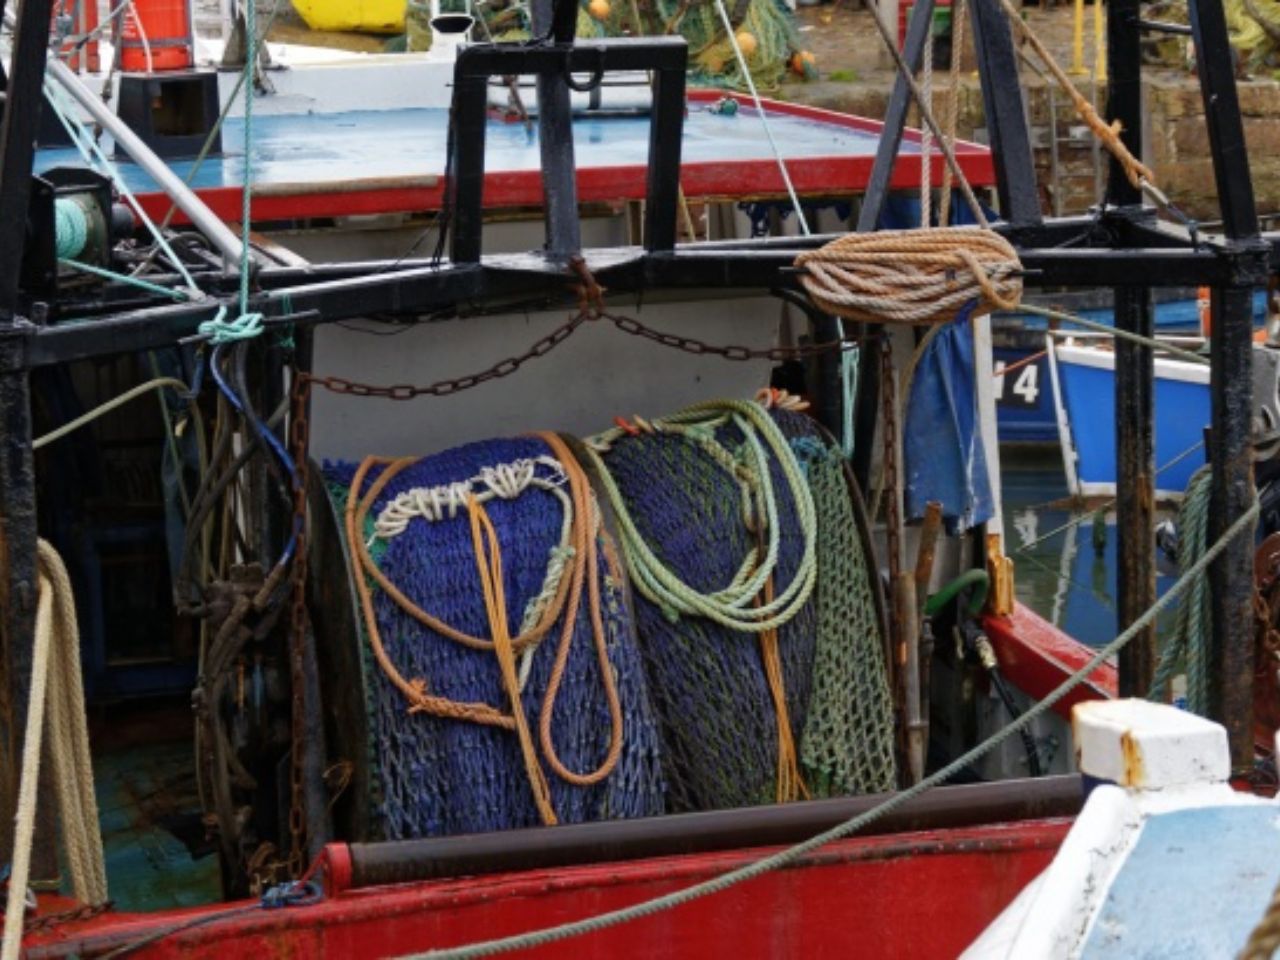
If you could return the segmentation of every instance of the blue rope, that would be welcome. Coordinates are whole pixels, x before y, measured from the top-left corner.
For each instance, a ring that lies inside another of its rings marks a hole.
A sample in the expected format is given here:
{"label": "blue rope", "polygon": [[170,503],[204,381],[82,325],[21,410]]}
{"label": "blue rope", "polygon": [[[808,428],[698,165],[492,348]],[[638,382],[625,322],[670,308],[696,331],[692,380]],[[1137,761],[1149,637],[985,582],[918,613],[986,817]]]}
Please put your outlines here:
{"label": "blue rope", "polygon": [[[221,357],[226,343],[214,345],[209,365],[209,370],[219,390],[237,412],[241,414],[250,425],[255,434],[273,451],[285,469],[290,481],[290,488],[296,493],[299,481],[292,458],[280,438],[264,424],[225,379],[220,368]],[[301,520],[295,517],[290,537],[281,556],[274,566],[279,566],[289,561],[294,554],[301,531]]]}

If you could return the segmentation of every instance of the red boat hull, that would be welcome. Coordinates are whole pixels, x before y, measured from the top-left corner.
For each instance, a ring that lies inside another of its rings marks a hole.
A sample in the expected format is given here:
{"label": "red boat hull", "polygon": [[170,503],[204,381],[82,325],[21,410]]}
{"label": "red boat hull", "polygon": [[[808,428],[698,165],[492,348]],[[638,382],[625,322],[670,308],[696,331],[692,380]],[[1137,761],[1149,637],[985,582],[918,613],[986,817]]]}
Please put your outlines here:
{"label": "red boat hull", "polygon": [[[648,918],[535,951],[528,956],[616,958],[662,956],[939,958],[956,956],[1052,858],[1071,822],[1068,818],[845,840],[821,849],[796,866]],[[715,876],[766,854],[768,849],[743,850],[515,873],[339,892],[314,905],[262,911],[246,904],[154,915],[108,915],[28,939],[28,957],[92,956],[205,916],[210,921],[165,936],[130,957],[383,957],[501,937],[564,923],[633,904]]]}

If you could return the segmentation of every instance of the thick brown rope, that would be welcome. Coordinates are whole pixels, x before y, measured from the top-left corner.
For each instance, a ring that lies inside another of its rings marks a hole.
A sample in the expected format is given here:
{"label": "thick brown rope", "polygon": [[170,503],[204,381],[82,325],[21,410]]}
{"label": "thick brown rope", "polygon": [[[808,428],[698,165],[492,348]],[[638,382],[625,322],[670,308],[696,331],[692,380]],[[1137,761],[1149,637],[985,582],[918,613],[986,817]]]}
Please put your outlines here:
{"label": "thick brown rope", "polygon": [[802,272],[799,281],[815,304],[828,313],[863,322],[928,324],[952,321],[971,301],[979,301],[975,315],[1018,308],[1022,295],[1021,265],[1014,247],[1001,235],[980,226],[936,229],[847,234],[816,250],[801,253],[794,263]]}
{"label": "thick brown rope", "polygon": [[1107,124],[1083,95],[1056,61],[1010,0],[1000,0],[1002,7],[1012,24],[1016,27],[1072,101],[1077,113],[1103,145],[1120,164],[1129,182],[1138,190],[1155,186],[1154,176],[1151,170],[1134,156],[1120,139],[1122,128],[1119,121]]}
{"label": "thick brown rope", "polygon": [[1238,956],[1238,960],[1271,960],[1280,948],[1280,886],[1278,884],[1260,921],[1250,934],[1248,940]]}

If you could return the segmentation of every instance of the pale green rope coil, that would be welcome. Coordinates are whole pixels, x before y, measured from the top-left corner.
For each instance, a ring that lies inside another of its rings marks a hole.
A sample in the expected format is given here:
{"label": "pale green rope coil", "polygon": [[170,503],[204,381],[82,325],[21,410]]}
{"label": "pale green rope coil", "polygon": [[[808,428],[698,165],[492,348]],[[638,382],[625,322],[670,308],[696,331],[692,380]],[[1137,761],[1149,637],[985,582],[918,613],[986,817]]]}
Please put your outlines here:
{"label": "pale green rope coil", "polygon": [[63,197],[55,199],[55,222],[56,256],[61,260],[67,260],[80,256],[88,242],[89,226],[84,208],[73,199]]}
{"label": "pale green rope coil", "polygon": [[879,805],[805,841],[714,878],[644,902],[571,923],[458,947],[406,955],[400,960],[457,960],[529,949],[597,931],[649,916],[727,889],[793,863],[829,843],[849,836],[966,769],[1010,737],[1026,729],[1142,632],[1192,583],[1203,576],[1210,565],[1236,537],[1250,529],[1261,511],[1256,501],[1146,612],[1063,683],[1002,730],[906,790],[894,794]]}
{"label": "pale green rope coil", "polygon": [[[722,400],[697,404],[669,417],[642,424],[653,431],[678,435],[698,445],[718,464],[737,479],[743,491],[744,518],[750,528],[763,519],[768,543],[762,559],[750,550],[730,584],[711,594],[700,593],[684,582],[661,561],[639,531],[602,455],[627,432],[618,427],[592,438],[585,446],[586,456],[598,474],[619,523],[622,549],[637,589],[670,616],[697,615],[739,632],[760,633],[786,624],[807,601],[816,581],[816,516],[811,493],[788,440],[764,409],[754,402]],[[770,602],[755,607],[765,583],[777,567],[780,538],[778,506],[765,445],[778,461],[794,503],[804,543],[800,566],[791,582]],[[715,440],[715,429],[732,422],[745,436],[742,460],[731,454]]]}

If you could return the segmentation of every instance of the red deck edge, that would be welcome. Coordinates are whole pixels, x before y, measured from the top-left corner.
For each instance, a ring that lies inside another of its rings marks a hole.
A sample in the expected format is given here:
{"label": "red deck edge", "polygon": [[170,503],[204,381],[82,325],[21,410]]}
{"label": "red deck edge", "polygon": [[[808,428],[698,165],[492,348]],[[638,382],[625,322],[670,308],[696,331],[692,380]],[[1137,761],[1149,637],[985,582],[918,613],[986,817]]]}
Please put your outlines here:
{"label": "red deck edge", "polygon": [[[1071,824],[1067,818],[835,841],[795,865],[669,911],[519,956],[621,958],[663,956],[873,957],[926,958],[956,956],[1050,862]],[[249,902],[149,915],[109,914],[27,939],[25,956],[32,958],[96,955],[161,931],[173,931],[137,953],[141,957],[224,958],[246,956],[387,956],[515,934],[598,915],[714,877],[771,852],[763,848],[408,884],[344,892],[311,906],[256,911]],[[178,931],[176,926],[227,911],[239,911],[223,919]]]}
{"label": "red deck edge", "polygon": [[[1010,617],[987,616],[984,620],[984,629],[994,648],[1001,671],[1019,689],[1035,700],[1044,698],[1089,661],[1096,654],[1095,650],[1072,638],[1019,602]],[[1089,700],[1116,698],[1118,689],[1118,671],[1114,664],[1103,663],[1081,684],[1056,704],[1053,709],[1068,720],[1075,704]]]}
{"label": "red deck edge", "polygon": [[[252,218],[257,222],[436,211],[443,205],[444,178],[434,185],[422,185],[420,176],[417,183],[400,187],[382,182],[377,188],[361,189],[357,181],[349,190],[334,191],[332,184],[298,185],[298,192],[252,196]],[[689,199],[741,199],[785,195],[786,190],[775,160],[683,163],[680,183]],[[787,168],[798,193],[811,196],[836,196],[857,194],[865,189],[874,163],[872,156],[787,159]],[[644,199],[646,166],[636,164],[579,169],[577,180],[580,203],[605,203]],[[544,202],[540,170],[486,173],[484,185],[484,206],[494,208],[539,207]],[[763,99],[767,112],[807,118],[876,135],[884,129],[881,122],[818,108]],[[955,152],[959,164],[975,187],[994,183],[994,164],[988,148],[962,141]],[[232,223],[240,218],[242,190],[238,187],[199,189],[196,194],[221,218]],[[920,164],[916,158],[899,156],[889,183],[894,190],[918,186]],[[137,198],[148,215],[156,220],[166,215],[172,202],[162,193],[142,193]],[[690,105],[705,105],[720,98],[724,91],[690,90],[687,97]],[[932,159],[932,182],[941,182],[944,160],[940,155]],[[904,141],[919,142],[918,131],[905,131]],[[174,220],[186,222],[179,212]]]}

